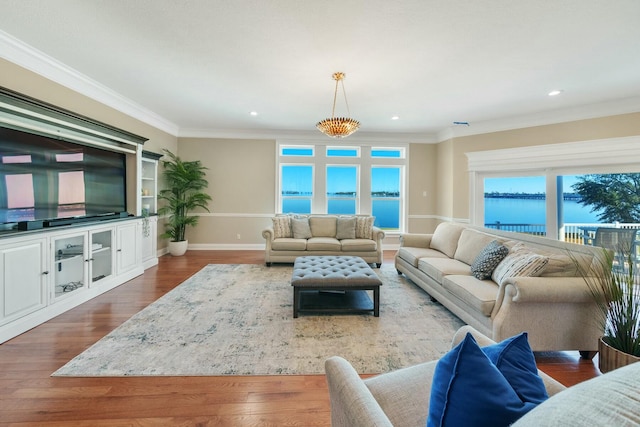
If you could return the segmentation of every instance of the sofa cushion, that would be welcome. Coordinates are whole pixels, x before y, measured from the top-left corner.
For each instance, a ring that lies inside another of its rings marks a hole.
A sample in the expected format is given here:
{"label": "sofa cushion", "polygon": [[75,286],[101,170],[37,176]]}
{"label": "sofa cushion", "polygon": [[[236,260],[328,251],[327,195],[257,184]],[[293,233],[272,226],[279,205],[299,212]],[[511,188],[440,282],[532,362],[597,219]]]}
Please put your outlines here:
{"label": "sofa cushion", "polygon": [[439,283],[442,283],[442,281],[445,276],[453,274],[458,275],[470,275],[470,270],[468,265],[460,261],[449,258],[420,258],[418,265],[418,269],[432,278]]}
{"label": "sofa cushion", "polygon": [[400,258],[417,268],[418,264],[420,258],[447,258],[447,256],[441,252],[434,249],[421,248],[415,247],[400,247],[396,254],[396,257]]}
{"label": "sofa cushion", "polygon": [[504,284],[507,278],[512,277],[535,277],[540,275],[548,263],[548,258],[544,256],[533,253],[526,247],[522,244],[516,244],[511,249],[508,255],[501,261],[492,274],[492,279],[500,285]]}
{"label": "sofa cushion", "polygon": [[344,239],[340,241],[341,245],[342,252],[372,252],[377,250],[377,245],[374,240],[366,239]]}
{"label": "sofa cushion", "polygon": [[309,223],[309,218],[305,217],[301,218],[292,218],[291,221],[292,234],[295,239],[307,239],[312,237],[311,229]]}
{"label": "sofa cushion", "polygon": [[335,238],[337,230],[337,216],[310,216],[309,219],[310,228],[311,228],[312,237],[330,237]]}
{"label": "sofa cushion", "polygon": [[272,249],[276,251],[305,251],[307,243],[307,239],[281,238],[277,239],[274,239],[271,244]]}
{"label": "sofa cushion", "polygon": [[330,237],[313,237],[308,239],[306,247],[308,251],[341,251],[341,245],[340,241],[334,238]]}
{"label": "sofa cushion", "polygon": [[491,242],[498,239],[494,236],[471,229],[464,229],[460,236],[454,256],[454,258],[471,265],[482,250]]}
{"label": "sofa cushion", "polygon": [[337,217],[337,229],[335,237],[339,240],[346,239],[356,239],[356,217]]}
{"label": "sofa cushion", "polygon": [[497,284],[490,280],[481,280],[469,275],[447,275],[441,282],[442,286],[451,293],[479,312],[488,317],[490,316],[495,305],[498,288]]}
{"label": "sofa cushion", "polygon": [[472,263],[470,268],[472,275],[478,279],[483,280],[491,278],[492,273],[502,260],[505,258],[509,251],[507,247],[503,245],[496,240],[494,240],[485,246],[480,252]]}
{"label": "sofa cushion", "polygon": [[276,216],[272,218],[273,227],[274,233],[274,238],[292,238],[293,236],[292,234],[290,216],[286,215],[282,215],[280,216]]}
{"label": "sofa cushion", "polygon": [[356,219],[356,233],[355,238],[360,239],[373,239],[373,225],[376,217],[370,216],[357,216]]}
{"label": "sofa cushion", "polygon": [[505,377],[478,345],[471,334],[467,334],[463,341],[439,360],[436,366],[432,383],[427,427],[464,426],[486,426],[497,427],[510,425],[535,407],[537,403],[524,401],[517,393]]}
{"label": "sofa cushion", "polygon": [[431,248],[438,250],[446,255],[450,258],[454,258],[454,256],[460,236],[465,227],[461,225],[450,223],[440,223],[437,227],[433,234],[431,242]]}
{"label": "sofa cushion", "polygon": [[549,398],[515,423],[512,427],[554,427],[558,426],[569,427],[596,426],[640,426],[640,405],[638,397],[638,385],[640,381],[640,363],[634,363],[575,385]]}

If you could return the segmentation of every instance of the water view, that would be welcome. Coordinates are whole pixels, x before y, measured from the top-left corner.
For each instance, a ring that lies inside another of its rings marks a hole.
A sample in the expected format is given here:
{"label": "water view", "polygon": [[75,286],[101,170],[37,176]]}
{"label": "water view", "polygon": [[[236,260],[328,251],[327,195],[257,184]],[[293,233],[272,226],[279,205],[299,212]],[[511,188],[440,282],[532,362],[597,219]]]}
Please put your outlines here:
{"label": "water view", "polygon": [[[499,222],[505,224],[544,224],[546,221],[546,207],[545,200],[539,199],[494,198],[484,198],[485,210],[485,223],[488,224]],[[598,212],[591,212],[591,207],[586,207],[573,200],[565,200],[563,204],[564,213],[563,217],[565,223],[598,223]]]}

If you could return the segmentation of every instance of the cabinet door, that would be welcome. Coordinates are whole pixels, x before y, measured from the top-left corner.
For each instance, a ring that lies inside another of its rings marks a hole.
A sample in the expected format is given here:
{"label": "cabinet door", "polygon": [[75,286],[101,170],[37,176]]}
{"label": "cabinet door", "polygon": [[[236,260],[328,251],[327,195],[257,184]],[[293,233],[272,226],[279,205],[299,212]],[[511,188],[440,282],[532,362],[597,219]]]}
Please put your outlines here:
{"label": "cabinet door", "polygon": [[1,288],[0,301],[0,324],[4,323],[23,316],[42,308],[47,305],[46,292],[47,272],[44,268],[45,239],[28,242],[23,242],[17,245],[0,248],[0,284]]}
{"label": "cabinet door", "polygon": [[53,261],[53,266],[52,301],[54,302],[73,294],[77,294],[87,289],[87,275],[89,259],[89,253],[87,248],[88,236],[88,232],[79,233],[60,236],[53,238],[51,244],[53,251],[52,255]]}
{"label": "cabinet door", "polygon": [[134,268],[141,263],[140,256],[141,252],[140,247],[140,240],[139,236],[141,232],[138,229],[138,222],[133,222],[133,221],[123,225],[118,225],[116,229],[117,237],[117,247],[116,252],[117,264],[117,273],[120,274]]}
{"label": "cabinet door", "polygon": [[148,220],[148,223],[146,229],[144,224],[145,218],[143,220],[141,237],[142,235],[142,261],[145,262],[149,260],[153,259],[157,257],[157,216],[151,216],[145,219]]}
{"label": "cabinet door", "polygon": [[89,233],[90,241],[89,251],[90,269],[90,286],[99,285],[103,280],[112,276],[114,271],[113,266],[113,251],[114,229],[112,227],[103,229],[94,230]]}

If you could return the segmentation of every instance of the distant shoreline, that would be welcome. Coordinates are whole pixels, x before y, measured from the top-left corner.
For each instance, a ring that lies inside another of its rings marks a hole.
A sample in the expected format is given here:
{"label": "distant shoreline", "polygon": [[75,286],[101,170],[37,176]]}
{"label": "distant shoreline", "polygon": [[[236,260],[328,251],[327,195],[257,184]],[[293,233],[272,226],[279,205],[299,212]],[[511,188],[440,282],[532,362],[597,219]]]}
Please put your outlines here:
{"label": "distant shoreline", "polygon": [[[491,193],[484,193],[484,198],[514,199],[537,200],[546,200],[546,193]],[[582,197],[576,193],[563,193],[563,200],[581,201]]]}

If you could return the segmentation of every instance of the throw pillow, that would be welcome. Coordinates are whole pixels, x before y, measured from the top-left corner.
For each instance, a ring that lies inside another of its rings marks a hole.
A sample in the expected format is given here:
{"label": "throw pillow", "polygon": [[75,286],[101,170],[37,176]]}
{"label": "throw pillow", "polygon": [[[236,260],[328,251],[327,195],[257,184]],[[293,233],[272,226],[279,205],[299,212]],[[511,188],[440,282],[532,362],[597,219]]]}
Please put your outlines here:
{"label": "throw pillow", "polygon": [[355,239],[373,239],[373,226],[375,217],[371,216],[363,216],[361,217],[356,217],[356,226],[355,235],[356,233]]}
{"label": "throw pillow", "polygon": [[438,361],[433,377],[427,427],[463,426],[468,427],[482,426],[493,427],[508,426],[535,407],[538,403],[523,401],[518,395],[505,377],[478,345],[471,334],[467,334],[463,341]]}
{"label": "throw pillow", "polygon": [[482,350],[504,376],[517,394],[524,401],[538,404],[546,400],[548,397],[542,378],[538,375],[538,371],[533,352],[528,342],[528,336],[526,332],[522,333],[513,337],[506,339],[499,343],[489,346],[482,347]]}
{"label": "throw pillow", "polygon": [[471,271],[474,277],[478,279],[483,280],[491,278],[492,273],[501,261],[507,256],[509,250],[505,245],[500,244],[496,239],[485,246],[480,252],[471,265]]}
{"label": "throw pillow", "polygon": [[291,218],[291,225],[294,238],[299,239],[307,239],[312,237],[312,235],[309,223],[309,219],[305,217],[306,218]]}
{"label": "throw pillow", "polygon": [[337,220],[337,228],[336,239],[340,240],[345,239],[356,239],[356,217],[339,217]]}
{"label": "throw pillow", "polygon": [[277,216],[272,218],[274,234],[274,238],[291,238],[292,234],[290,218],[289,216]]}
{"label": "throw pillow", "polygon": [[508,255],[501,261],[492,273],[492,277],[493,281],[502,286],[508,277],[536,277],[542,274],[548,262],[548,257],[536,254],[530,251],[523,245],[515,245],[510,251]]}

